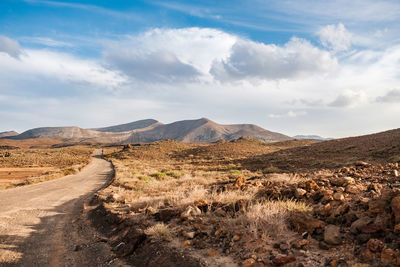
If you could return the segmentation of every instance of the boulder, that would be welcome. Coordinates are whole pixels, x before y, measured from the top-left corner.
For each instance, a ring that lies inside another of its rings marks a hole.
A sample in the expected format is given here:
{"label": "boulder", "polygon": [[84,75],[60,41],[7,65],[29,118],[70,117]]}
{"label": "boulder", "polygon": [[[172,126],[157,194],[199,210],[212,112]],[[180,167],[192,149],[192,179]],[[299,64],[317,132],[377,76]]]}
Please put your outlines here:
{"label": "boulder", "polygon": [[342,243],[342,236],[340,232],[340,227],[339,227],[335,225],[327,225],[325,228],[324,236],[324,240],[327,244],[334,245],[338,245]]}
{"label": "boulder", "polygon": [[362,217],[352,223],[350,228],[350,232],[354,234],[358,234],[356,233],[361,232],[361,229],[369,224],[373,221],[373,219],[368,217]]}
{"label": "boulder", "polygon": [[301,233],[307,232],[311,234],[317,229],[322,229],[326,226],[324,222],[314,218],[314,217],[306,213],[300,212],[296,212],[292,214],[291,214],[289,218],[289,223],[292,227],[294,229],[298,232]]}

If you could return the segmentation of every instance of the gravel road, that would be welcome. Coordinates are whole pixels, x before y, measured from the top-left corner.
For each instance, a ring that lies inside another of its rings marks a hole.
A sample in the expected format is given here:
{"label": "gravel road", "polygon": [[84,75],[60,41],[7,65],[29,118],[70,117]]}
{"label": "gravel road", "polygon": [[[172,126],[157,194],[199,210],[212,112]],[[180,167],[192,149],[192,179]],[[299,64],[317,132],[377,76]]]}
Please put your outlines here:
{"label": "gravel road", "polygon": [[79,173],[50,181],[32,185],[0,191],[0,266],[105,266],[116,265],[108,246],[95,230],[91,227],[85,215],[86,205],[91,196],[110,181],[113,171],[112,164],[100,158],[100,151],[96,151],[91,162]]}

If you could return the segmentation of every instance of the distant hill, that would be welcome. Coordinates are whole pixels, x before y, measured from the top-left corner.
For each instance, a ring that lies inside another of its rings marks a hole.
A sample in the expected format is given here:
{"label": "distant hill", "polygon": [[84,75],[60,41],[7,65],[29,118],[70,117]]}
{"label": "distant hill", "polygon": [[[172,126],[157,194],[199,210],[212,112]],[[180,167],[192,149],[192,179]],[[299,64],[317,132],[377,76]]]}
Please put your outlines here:
{"label": "distant hill", "polygon": [[103,143],[145,143],[169,139],[185,142],[212,142],[220,140],[233,140],[243,136],[255,138],[262,141],[271,142],[289,140],[293,138],[279,133],[269,131],[255,125],[247,124],[221,125],[205,118],[195,120],[188,120],[180,121],[168,124],[163,124],[155,120],[143,120],[125,124],[101,128],[91,129],[84,129],[77,127],[47,127],[31,129],[21,134],[9,138],[20,140],[34,138],[57,138],[66,141]]}
{"label": "distant hill", "polygon": [[147,131],[133,132],[129,139],[127,140],[129,143],[152,142],[167,139],[171,139],[186,142],[214,142],[220,140],[225,140],[229,141],[244,136],[250,137],[267,142],[273,142],[277,141],[290,140],[291,138],[282,134],[269,131],[255,125],[249,124],[222,125],[205,118],[202,118],[197,120],[186,120],[158,126]]}
{"label": "distant hill", "polygon": [[7,137],[15,136],[19,134],[18,133],[14,131],[8,131],[4,132],[0,132],[0,138]]}
{"label": "distant hill", "polygon": [[295,139],[304,140],[322,141],[326,141],[334,139],[332,138],[327,138],[316,135],[297,135],[292,137]]}
{"label": "distant hill", "polygon": [[93,130],[103,132],[123,132],[130,131],[138,129],[146,128],[153,125],[153,126],[163,124],[153,119],[144,119],[146,120],[141,120],[125,124],[118,125],[114,126],[99,128],[94,128],[90,130]]}
{"label": "distant hill", "polygon": [[260,169],[273,166],[283,171],[293,171],[326,168],[334,168],[344,166],[353,165],[359,161],[363,161],[373,163],[400,162],[400,129],[396,129],[383,132],[361,136],[338,139],[322,142],[314,143],[307,146],[294,148],[280,151],[251,158],[245,159],[239,163],[245,168],[252,169]]}

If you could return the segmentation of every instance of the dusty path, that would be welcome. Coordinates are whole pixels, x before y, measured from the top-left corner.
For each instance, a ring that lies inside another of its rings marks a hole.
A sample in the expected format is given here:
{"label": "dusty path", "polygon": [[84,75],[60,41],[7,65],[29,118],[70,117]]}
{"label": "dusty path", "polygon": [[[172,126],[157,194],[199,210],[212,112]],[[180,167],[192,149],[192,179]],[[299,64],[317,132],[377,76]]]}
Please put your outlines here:
{"label": "dusty path", "polygon": [[100,158],[98,151],[90,164],[83,169],[80,173],[55,180],[8,190],[0,191],[0,266],[95,266],[114,265],[108,247],[89,225],[84,215],[84,204],[94,192],[106,184],[110,180],[113,170],[110,163]]}

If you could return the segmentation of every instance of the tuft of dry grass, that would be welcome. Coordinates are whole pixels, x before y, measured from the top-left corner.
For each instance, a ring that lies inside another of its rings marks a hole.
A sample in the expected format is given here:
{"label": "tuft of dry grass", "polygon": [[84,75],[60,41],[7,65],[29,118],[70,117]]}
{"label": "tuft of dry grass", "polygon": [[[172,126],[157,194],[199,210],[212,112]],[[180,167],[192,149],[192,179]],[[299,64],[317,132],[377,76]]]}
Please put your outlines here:
{"label": "tuft of dry grass", "polygon": [[287,227],[287,220],[291,212],[300,211],[306,212],[311,211],[311,207],[304,203],[292,200],[279,200],[277,201],[264,201],[250,204],[246,211],[237,218],[233,219],[231,223],[235,224],[248,229],[254,234],[261,234],[261,236],[270,236],[275,237],[287,235],[290,232]]}
{"label": "tuft of dry grass", "polygon": [[172,240],[172,235],[168,227],[168,226],[163,223],[158,223],[148,228],[144,231],[146,235],[150,236],[155,239],[163,241],[168,241]]}

